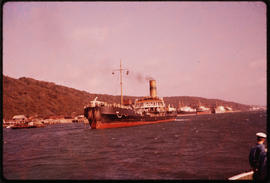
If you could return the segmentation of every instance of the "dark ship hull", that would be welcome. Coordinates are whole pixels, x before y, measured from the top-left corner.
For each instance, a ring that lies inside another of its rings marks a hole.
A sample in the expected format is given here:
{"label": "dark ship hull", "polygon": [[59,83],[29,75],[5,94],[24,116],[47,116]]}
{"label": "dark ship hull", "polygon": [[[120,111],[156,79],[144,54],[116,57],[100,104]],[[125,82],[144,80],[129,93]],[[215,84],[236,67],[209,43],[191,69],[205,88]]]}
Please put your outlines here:
{"label": "dark ship hull", "polygon": [[100,107],[89,107],[85,108],[85,117],[87,118],[92,129],[114,128],[119,127],[137,126],[138,125],[150,124],[164,122],[170,122],[175,120],[176,118],[176,113],[169,113],[169,112],[162,114],[139,114],[135,112],[135,111],[131,109],[127,109],[119,107],[102,106]]}

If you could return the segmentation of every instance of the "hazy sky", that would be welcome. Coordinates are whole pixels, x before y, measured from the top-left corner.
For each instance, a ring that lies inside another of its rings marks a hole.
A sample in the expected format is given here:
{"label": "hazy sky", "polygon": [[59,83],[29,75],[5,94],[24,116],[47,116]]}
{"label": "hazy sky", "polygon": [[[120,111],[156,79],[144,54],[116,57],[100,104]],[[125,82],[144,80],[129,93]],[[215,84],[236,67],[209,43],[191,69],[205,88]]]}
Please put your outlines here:
{"label": "hazy sky", "polygon": [[112,70],[119,68],[121,58],[124,68],[129,69],[130,74],[124,76],[123,83],[124,94],[135,96],[149,96],[149,84],[146,78],[154,78],[157,82],[157,95],[161,97],[170,96],[196,96],[208,98],[215,98],[247,104],[253,104],[266,105],[266,5],[262,2],[245,2],[9,2],[4,5],[3,12],[3,74],[14,78],[29,77],[39,80],[48,81],[92,93],[120,95],[119,74],[112,75]]}

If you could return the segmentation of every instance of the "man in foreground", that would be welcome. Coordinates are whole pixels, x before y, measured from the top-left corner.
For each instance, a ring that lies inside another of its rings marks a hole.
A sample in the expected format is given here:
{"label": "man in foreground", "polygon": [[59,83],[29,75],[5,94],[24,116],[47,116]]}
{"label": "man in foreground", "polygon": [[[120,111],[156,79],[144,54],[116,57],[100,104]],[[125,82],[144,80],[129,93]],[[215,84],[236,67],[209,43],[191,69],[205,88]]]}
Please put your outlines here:
{"label": "man in foreground", "polygon": [[264,143],[266,139],[266,134],[261,132],[260,132],[256,134],[257,138],[257,144],[253,147],[251,148],[249,156],[249,161],[250,165],[252,168],[254,173],[253,176],[253,180],[265,180],[266,178],[267,172],[267,168],[266,164],[267,160],[266,151],[267,151],[265,148]]}

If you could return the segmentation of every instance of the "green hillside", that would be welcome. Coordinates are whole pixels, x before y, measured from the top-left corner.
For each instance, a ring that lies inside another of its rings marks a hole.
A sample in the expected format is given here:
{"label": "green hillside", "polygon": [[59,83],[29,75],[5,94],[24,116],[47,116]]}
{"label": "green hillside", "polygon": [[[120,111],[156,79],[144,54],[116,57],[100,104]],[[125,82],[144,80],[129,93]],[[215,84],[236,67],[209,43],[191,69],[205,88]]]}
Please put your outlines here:
{"label": "green hillside", "polygon": [[[72,116],[70,114],[83,114],[83,109],[86,104],[91,100],[98,96],[98,100],[104,101],[110,103],[119,103],[120,99],[120,96],[116,96],[100,94],[93,94],[86,92],[63,86],[57,85],[51,82],[40,81],[30,78],[26,78],[24,77],[17,79],[12,78],[7,76],[3,76],[3,101],[2,105],[3,113],[3,119],[11,119],[15,115],[19,114],[23,114],[27,116],[32,116],[37,115],[44,118],[54,115]],[[220,100],[214,99],[208,99],[197,97],[187,97],[183,96],[179,97],[164,97],[165,104],[170,104],[177,107],[180,100],[184,104],[197,105],[199,101],[202,105],[211,106],[218,104],[218,105],[231,106],[235,110],[247,110],[249,106],[236,103],[232,102],[228,102]],[[133,100],[138,97],[125,96],[126,100],[128,98]]]}

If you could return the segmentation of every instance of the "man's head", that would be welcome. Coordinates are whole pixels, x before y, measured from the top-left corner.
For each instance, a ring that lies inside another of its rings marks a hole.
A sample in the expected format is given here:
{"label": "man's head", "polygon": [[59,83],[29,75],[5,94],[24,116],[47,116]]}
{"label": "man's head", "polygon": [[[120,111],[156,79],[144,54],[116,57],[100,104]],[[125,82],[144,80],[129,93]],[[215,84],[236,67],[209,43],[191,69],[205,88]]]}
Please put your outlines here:
{"label": "man's head", "polygon": [[259,132],[260,133],[256,133],[257,138],[257,142],[259,142],[263,143],[265,141],[266,137],[267,137],[265,133]]}

